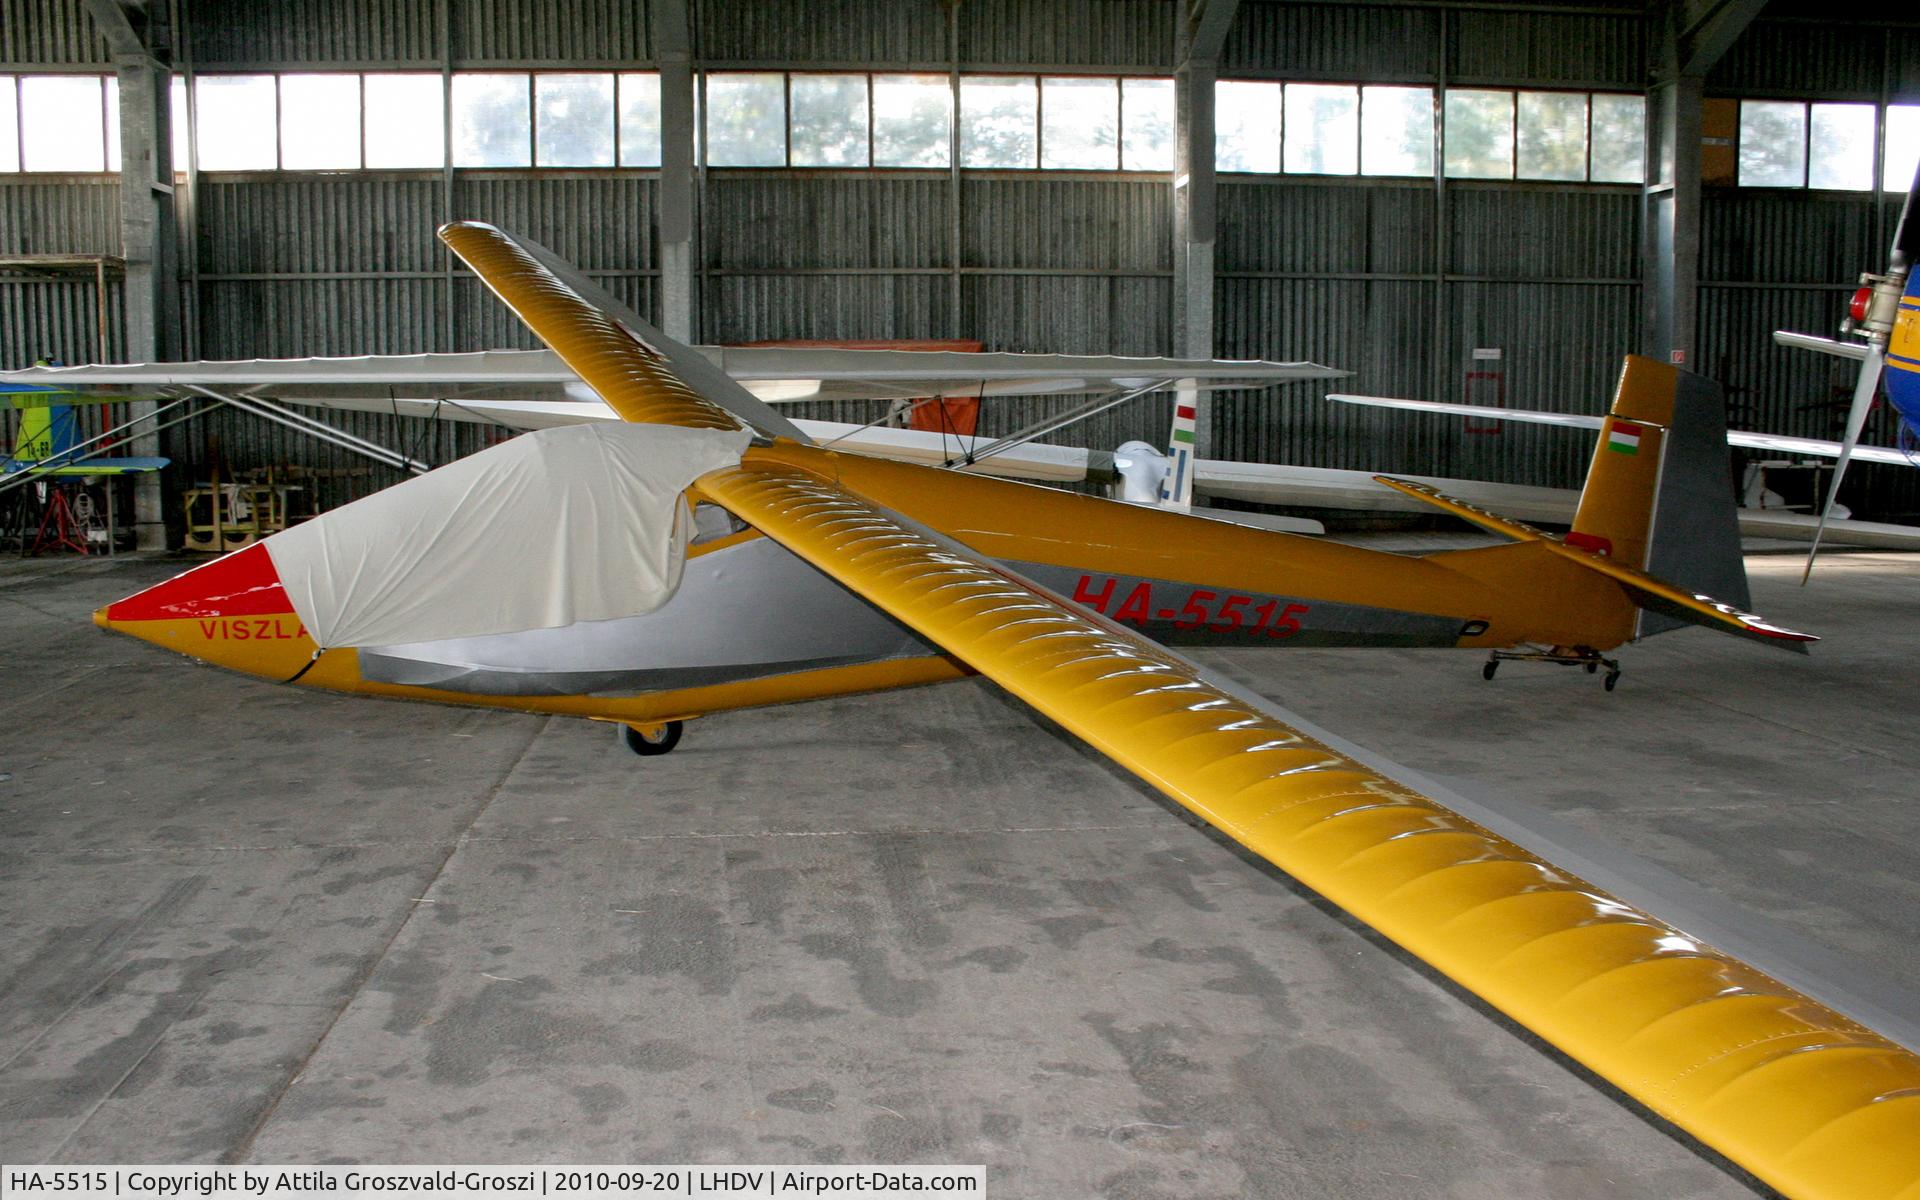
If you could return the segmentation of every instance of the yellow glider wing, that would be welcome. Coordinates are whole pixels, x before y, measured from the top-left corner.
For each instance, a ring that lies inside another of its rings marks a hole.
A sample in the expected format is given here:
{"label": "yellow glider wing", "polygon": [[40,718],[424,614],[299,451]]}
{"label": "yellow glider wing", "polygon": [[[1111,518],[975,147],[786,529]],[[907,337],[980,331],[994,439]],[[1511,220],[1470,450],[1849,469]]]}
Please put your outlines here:
{"label": "yellow glider wing", "polygon": [[1309,738],[1204,678],[1196,665],[1041,591],[940,535],[909,527],[830,481],[831,455],[750,451],[744,464],[702,477],[703,493],[1059,723],[1258,854],[1364,920],[1665,1117],[1788,1194],[1831,1197],[1920,1196],[1920,1057],[1775,980],[1596,889],[1432,801]]}
{"label": "yellow glider wing", "polygon": [[725,430],[739,430],[743,422],[681,381],[658,352],[644,345],[610,315],[589,304],[530,251],[497,228],[477,222],[455,222],[440,229],[440,238],[550,347],[626,421]]}
{"label": "yellow glider wing", "polygon": [[[1022,581],[943,536],[908,526],[834,483],[834,454],[788,443],[748,451],[741,465],[701,477],[699,490],[807,561],[1020,697],[1266,859],[1352,912],[1667,1118],[1785,1192],[1803,1196],[1920,1198],[1920,1057],[1770,978],[1539,859],[1417,792],[1338,753],[1208,679],[1196,665]],[[735,429],[734,416],[670,369],[679,349],[598,311],[538,254],[488,226],[454,224],[441,235],[592,387],[629,420]]]}
{"label": "yellow glider wing", "polygon": [[1609,557],[1571,546],[1533,527],[1448,496],[1426,484],[1384,476],[1373,477],[1380,483],[1493,532],[1521,542],[1537,542],[1556,554],[1614,579],[1638,605],[1686,621],[1801,653],[1818,637],[1773,625],[1762,618],[1705,595],[1689,592]]}

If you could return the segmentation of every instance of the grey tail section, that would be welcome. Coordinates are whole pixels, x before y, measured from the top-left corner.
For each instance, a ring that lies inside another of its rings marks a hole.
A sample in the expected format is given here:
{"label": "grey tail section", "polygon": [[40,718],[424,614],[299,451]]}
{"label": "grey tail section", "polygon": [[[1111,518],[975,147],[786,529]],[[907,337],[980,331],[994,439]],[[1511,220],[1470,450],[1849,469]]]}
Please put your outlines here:
{"label": "grey tail section", "polygon": [[[1682,370],[1678,374],[1672,422],[1663,443],[1664,457],[1656,495],[1645,572],[1696,594],[1714,597],[1744,611],[1752,607],[1741,549],[1723,396],[1719,383]],[[1643,609],[1638,635],[1645,637],[1693,623],[1652,609]]]}

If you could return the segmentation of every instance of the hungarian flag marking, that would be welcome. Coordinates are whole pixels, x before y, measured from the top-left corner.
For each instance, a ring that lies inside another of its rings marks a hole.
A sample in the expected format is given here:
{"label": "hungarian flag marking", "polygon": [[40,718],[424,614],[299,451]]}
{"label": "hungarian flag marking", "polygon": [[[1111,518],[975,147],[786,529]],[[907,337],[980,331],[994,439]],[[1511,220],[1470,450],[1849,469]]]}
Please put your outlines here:
{"label": "hungarian flag marking", "polygon": [[1608,436],[1608,447],[1612,451],[1630,455],[1637,454],[1643,430],[1640,426],[1626,422],[1615,420],[1610,425]]}

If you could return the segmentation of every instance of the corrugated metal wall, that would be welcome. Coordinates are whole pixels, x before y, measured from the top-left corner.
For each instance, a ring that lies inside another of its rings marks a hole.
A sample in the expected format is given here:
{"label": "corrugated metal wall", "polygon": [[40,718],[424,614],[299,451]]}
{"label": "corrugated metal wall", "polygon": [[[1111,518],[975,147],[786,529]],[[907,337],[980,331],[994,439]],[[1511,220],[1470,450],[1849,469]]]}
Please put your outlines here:
{"label": "corrugated metal wall", "polygon": [[[1704,199],[1699,338],[1701,370],[1723,380],[1735,423],[1769,431],[1832,439],[1841,438],[1856,371],[1853,363],[1773,345],[1771,332],[1780,328],[1833,336],[1862,270],[1883,270],[1900,197],[1850,192],[1748,190],[1709,189]],[[1736,42],[1709,77],[1709,90],[1720,95],[1920,103],[1920,55],[1910,29],[1837,23],[1813,0],[1777,0]],[[1861,463],[1850,469],[1842,501],[1866,512],[1885,515],[1920,514],[1920,471]],[[1869,421],[1864,440],[1884,445],[1895,442],[1896,426],[1884,404]]]}
{"label": "corrugated metal wall", "polygon": [[[95,272],[87,267],[50,272],[0,270],[0,365],[27,366],[38,360],[72,363],[98,360],[103,340],[110,358],[121,357],[124,345],[123,291],[118,276],[110,274],[105,282],[103,330],[101,289]],[[119,217],[120,192],[117,178],[96,176],[44,177],[29,183],[0,184],[0,255],[78,254],[118,255],[120,248]],[[0,410],[0,438],[10,447],[17,422],[10,407]],[[100,432],[99,413],[92,413],[81,423],[85,434]]]}
{"label": "corrugated metal wall", "polygon": [[[1316,359],[1353,370],[1352,390],[1594,411],[1639,332],[1640,202],[1633,189],[1522,184],[1244,177],[1221,184],[1215,303],[1219,354]],[[711,170],[699,181],[698,315],[705,339],[974,337],[997,349],[1154,354],[1171,349],[1172,193],[1165,176],[917,172]],[[655,312],[655,180],[645,171],[205,175],[182,206],[190,269],[180,285],[196,354],[214,358],[532,346],[531,335],[440,249],[431,231],[450,215],[487,219],[526,232],[580,263],[645,314]],[[1444,7],[1243,0],[1223,52],[1222,76],[1639,89],[1647,76],[1648,19],[1637,6],[1596,3]],[[696,55],[714,67],[762,66],[1171,71],[1176,0],[898,0],[690,0]],[[1887,218],[1861,196],[1725,191],[1708,197],[1701,342],[1705,367],[1726,377],[1742,419],[1798,433],[1830,432],[1826,401],[1845,369],[1771,348],[1772,327],[1830,328],[1850,276],[1879,257]],[[640,0],[547,5],[518,0],[281,0],[266,20],[256,0],[189,0],[181,24],[182,60],[203,69],[267,66],[649,65],[648,6]],[[1462,422],[1326,405],[1311,386],[1220,399],[1215,430],[1222,456],[1571,484],[1585,466],[1583,439],[1528,426],[1481,433]],[[1816,25],[1794,15],[1757,22],[1712,78],[1717,92],[1864,97],[1920,85],[1920,67],[1880,29]],[[99,179],[0,179],[0,249],[111,252],[117,241],[117,188]],[[214,451],[232,465],[287,461],[337,473],[314,482],[329,503],[393,479],[343,454],[235,415],[173,438],[166,448],[202,475]],[[90,356],[95,322],[90,284],[0,282],[0,360]],[[0,0],[0,60],[16,64],[104,64],[82,0]],[[441,458],[476,447],[487,433],[369,415],[340,419],[358,434]],[[1134,405],[1061,438],[1098,447],[1165,436],[1163,405]],[[984,427],[1005,432],[1063,403],[1039,400],[990,405]],[[1875,493],[1911,505],[1913,482],[1903,476]],[[817,414],[866,420],[875,406],[849,405]],[[1497,364],[1471,357],[1477,347],[1502,351]]]}
{"label": "corrugated metal wall", "polygon": [[80,0],[0,0],[0,64],[110,64],[112,55]]}

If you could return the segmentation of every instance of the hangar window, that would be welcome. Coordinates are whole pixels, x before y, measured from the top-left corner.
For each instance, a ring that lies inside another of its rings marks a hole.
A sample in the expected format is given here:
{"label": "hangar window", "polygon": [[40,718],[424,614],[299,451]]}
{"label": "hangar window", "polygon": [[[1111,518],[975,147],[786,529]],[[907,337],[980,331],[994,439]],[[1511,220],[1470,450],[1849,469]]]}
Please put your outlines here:
{"label": "hangar window", "polygon": [[186,171],[189,161],[189,136],[188,93],[185,77],[176,76],[171,80],[170,93],[170,137],[173,163],[176,171]]}
{"label": "hangar window", "polygon": [[1819,189],[1870,191],[1873,187],[1876,125],[1874,104],[1814,103],[1811,107],[1809,127],[1808,168],[1808,187]]}
{"label": "hangar window", "polygon": [[1761,101],[1741,101],[1739,116],[1738,182],[1742,187],[1803,187],[1806,181],[1806,104],[1797,102]]}
{"label": "hangar window", "polygon": [[18,86],[19,167],[27,171],[100,172],[107,169],[102,77],[98,76],[49,76],[22,76]]}
{"label": "hangar window", "polygon": [[872,79],[873,128],[872,133],[872,160],[875,167],[949,167],[951,162],[952,90],[948,78],[935,75],[878,75]]}
{"label": "hangar window", "polygon": [[658,167],[661,155],[661,108],[659,75],[650,73],[622,73],[618,78],[619,131],[619,165],[630,167]]}
{"label": "hangar window", "polygon": [[277,90],[274,75],[202,75],[194,83],[194,112],[198,166],[204,170],[268,170],[278,167]]}
{"label": "hangar window", "polygon": [[12,76],[0,76],[0,172],[17,172],[20,168],[17,132],[19,128],[17,81]]}
{"label": "hangar window", "polygon": [[1037,119],[1039,113],[1037,79],[1031,76],[967,76],[960,81],[960,142],[962,166],[981,168],[1034,168],[1037,163]]}
{"label": "hangar window", "polygon": [[1868,191],[1874,187],[1876,138],[1884,133],[1884,154],[1878,165],[1881,188],[1903,192],[1911,185],[1916,158],[1920,158],[1920,106],[1896,105],[1886,107],[1884,127],[1879,124],[1879,107],[1873,104],[1756,100],[1739,101],[1738,186]]}
{"label": "hangar window", "polygon": [[1216,168],[1223,171],[1259,173],[1278,173],[1281,163],[1282,105],[1282,84],[1254,81],[1221,81],[1216,84],[1215,114]]}
{"label": "hangar window", "polygon": [[1886,109],[1885,156],[1882,185],[1886,191],[1906,191],[1914,181],[1916,169],[1920,169],[1920,105],[1895,105]]}
{"label": "hangar window", "polygon": [[1050,77],[1040,80],[1040,166],[1049,169],[1116,170],[1119,166],[1119,131],[1120,103],[1118,79],[1091,77]]}
{"label": "hangar window", "polygon": [[1175,164],[1175,132],[1176,118],[1174,81],[1170,79],[1128,78],[1121,81],[1122,169],[1137,171],[1171,171]]}
{"label": "hangar window", "polygon": [[1587,178],[1588,126],[1588,98],[1584,93],[1522,92],[1517,95],[1516,132],[1516,178],[1534,180],[1579,181]]}
{"label": "hangar window", "polygon": [[706,162],[715,166],[779,167],[787,163],[785,77],[779,73],[717,73],[706,76]]}
{"label": "hangar window", "polygon": [[1353,85],[1289,84],[1285,86],[1283,168],[1290,173],[1353,175],[1359,170],[1359,89]]}
{"label": "hangar window", "polygon": [[1396,176],[1430,176],[1433,171],[1434,126],[1433,90],[1425,87],[1367,86],[1361,90],[1361,173],[1369,175]]}
{"label": "hangar window", "polygon": [[384,169],[442,168],[446,162],[445,91],[439,74],[396,73],[364,75],[365,136],[364,159],[367,168]]}
{"label": "hangar window", "polygon": [[862,167],[869,166],[869,100],[867,76],[855,74],[792,74],[789,86],[791,164],[795,166]]}
{"label": "hangar window", "polygon": [[290,74],[280,77],[280,159],[282,167],[292,170],[328,170],[351,169],[361,167],[361,81],[358,75],[320,74]]}
{"label": "hangar window", "polygon": [[535,165],[546,167],[612,167],[616,161],[615,86],[612,74],[544,73],[534,76]]}
{"label": "hangar window", "polygon": [[526,167],[532,164],[530,75],[519,73],[473,72],[453,75],[451,91],[452,138],[452,163],[459,167]]}
{"label": "hangar window", "polygon": [[1512,179],[1514,172],[1514,93],[1505,91],[1449,90],[1445,99],[1443,139],[1446,175],[1450,177]]}
{"label": "hangar window", "polygon": [[1591,97],[1590,177],[1594,182],[1641,183],[1645,177],[1645,100],[1643,96],[1599,93]]}
{"label": "hangar window", "polygon": [[105,150],[105,171],[118,171],[121,164],[121,147],[118,79],[115,75],[104,76]]}
{"label": "hangar window", "polygon": [[[1427,177],[1433,173],[1436,142],[1433,88],[1397,85],[1343,85],[1232,80],[1218,82],[1216,93],[1216,168],[1232,172]],[[1644,99],[1638,95],[1470,89],[1447,91],[1444,102],[1445,136],[1440,145],[1448,177],[1637,183],[1643,178]]]}

